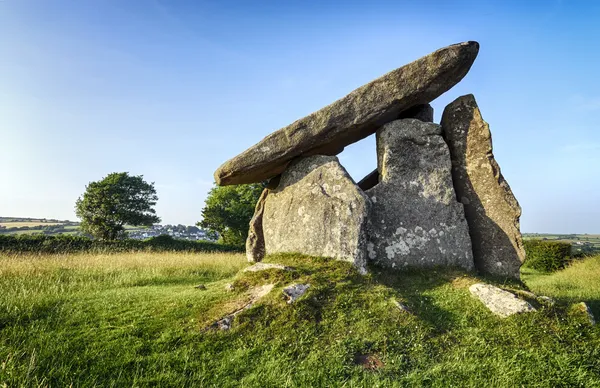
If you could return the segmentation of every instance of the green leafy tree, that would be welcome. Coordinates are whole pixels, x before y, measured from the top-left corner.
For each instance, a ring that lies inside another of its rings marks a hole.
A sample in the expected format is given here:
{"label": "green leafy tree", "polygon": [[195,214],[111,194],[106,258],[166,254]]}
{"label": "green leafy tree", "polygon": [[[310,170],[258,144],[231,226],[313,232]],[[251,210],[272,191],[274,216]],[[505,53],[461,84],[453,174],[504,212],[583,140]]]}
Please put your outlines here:
{"label": "green leafy tree", "polygon": [[256,204],[264,187],[262,184],[245,184],[247,185],[225,186],[217,186],[211,189],[206,200],[202,213],[203,220],[197,223],[197,225],[207,230],[213,237],[220,236],[220,242],[226,244],[243,246],[248,234],[249,223],[254,213]]}
{"label": "green leafy tree", "polygon": [[156,216],[154,208],[158,199],[153,183],[148,183],[143,180],[143,176],[131,176],[126,172],[121,173],[112,173],[101,180],[96,182],[91,182],[86,186],[86,190],[82,197],[78,198],[76,202],[76,214],[81,220],[80,227],[82,231],[102,240],[113,240],[126,237],[124,225],[141,226],[148,226],[160,222],[160,218]]}

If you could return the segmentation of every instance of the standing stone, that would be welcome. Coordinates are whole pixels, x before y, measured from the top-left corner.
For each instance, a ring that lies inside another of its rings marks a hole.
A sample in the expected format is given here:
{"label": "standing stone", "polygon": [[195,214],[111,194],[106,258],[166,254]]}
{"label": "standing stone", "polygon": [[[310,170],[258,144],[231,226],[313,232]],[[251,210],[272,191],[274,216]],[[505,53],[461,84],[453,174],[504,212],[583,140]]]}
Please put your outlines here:
{"label": "standing stone", "polygon": [[270,191],[264,202],[262,225],[266,251],[269,254],[279,252],[296,252],[314,256],[324,256],[352,262],[362,273],[366,273],[366,231],[370,202],[364,193],[355,183],[338,161],[337,157],[317,155],[301,159],[287,169],[282,175],[278,187]]}
{"label": "standing stone", "polygon": [[525,253],[519,223],[521,209],[508,184],[501,173],[492,151],[492,141],[489,126],[483,119],[473,95],[467,95],[458,98],[445,108],[441,123],[445,139],[449,147],[452,159],[452,171],[454,186],[458,200],[464,204],[465,214],[469,227],[473,250],[475,265],[480,272],[519,279],[520,275],[519,269],[525,258]]}
{"label": "standing stone", "polygon": [[291,160],[299,156],[318,155],[334,155],[342,151],[344,147],[372,134],[382,125],[399,117],[402,112],[417,105],[429,103],[455,85],[466,75],[478,54],[479,46],[478,42],[465,42],[443,48],[393,71],[355,90],[346,96],[319,110],[271,134],[239,155],[221,165],[214,175],[217,185],[227,185],[260,182],[275,176],[284,171]]}
{"label": "standing stone", "polygon": [[[401,113],[399,119],[412,118],[417,119],[424,122],[433,122],[434,111],[432,106],[429,104],[421,104],[413,107]],[[357,183],[360,188],[365,191],[370,189],[379,183],[379,174],[378,169],[375,169]]]}
{"label": "standing stone", "polygon": [[248,262],[261,262],[265,255],[265,247],[262,224],[263,218],[264,203],[269,191],[268,189],[264,189],[255,207],[255,212],[249,224],[249,231],[246,243],[246,254]]}
{"label": "standing stone", "polygon": [[434,111],[433,107],[429,104],[421,104],[413,107],[404,111],[399,115],[398,119],[413,118],[425,122],[433,122],[434,115]]}
{"label": "standing stone", "polygon": [[450,157],[448,148],[441,135],[441,128],[438,124],[427,123],[414,119],[406,119],[390,122],[377,131],[377,156],[381,182],[366,192],[373,204],[369,233],[368,255],[370,259],[381,265],[394,268],[405,267],[457,266],[470,270],[474,267],[469,235],[462,205],[457,202],[452,184]]}

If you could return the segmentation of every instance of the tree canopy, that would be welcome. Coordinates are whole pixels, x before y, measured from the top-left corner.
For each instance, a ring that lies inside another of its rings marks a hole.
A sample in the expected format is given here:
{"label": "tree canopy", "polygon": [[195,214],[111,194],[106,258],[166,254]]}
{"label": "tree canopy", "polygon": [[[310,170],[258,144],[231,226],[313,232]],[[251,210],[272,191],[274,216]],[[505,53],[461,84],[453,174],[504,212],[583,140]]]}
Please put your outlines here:
{"label": "tree canopy", "polygon": [[263,189],[263,184],[244,184],[246,185],[224,186],[216,186],[211,189],[205,201],[205,205],[202,211],[202,221],[198,222],[197,225],[207,230],[214,236],[219,235],[221,243],[240,246],[244,244],[248,234],[249,223],[254,213],[255,206]]}
{"label": "tree canopy", "polygon": [[150,226],[161,221],[153,208],[158,199],[153,183],[148,183],[143,180],[143,176],[131,176],[126,172],[112,173],[99,181],[89,183],[83,195],[76,200],[76,214],[81,220],[81,230],[97,238],[105,240],[115,240],[126,236],[124,225],[141,226]]}

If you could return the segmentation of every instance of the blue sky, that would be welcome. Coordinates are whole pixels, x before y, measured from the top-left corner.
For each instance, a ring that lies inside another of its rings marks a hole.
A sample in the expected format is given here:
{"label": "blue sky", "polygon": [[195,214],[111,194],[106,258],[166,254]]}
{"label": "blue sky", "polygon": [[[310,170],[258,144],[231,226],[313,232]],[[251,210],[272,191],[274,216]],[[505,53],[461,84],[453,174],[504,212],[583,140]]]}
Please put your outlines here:
{"label": "blue sky", "polygon": [[[597,122],[600,111],[600,22],[600,2],[592,1],[396,1],[259,1],[71,0],[0,0],[0,215],[75,219],[73,205],[87,183],[113,172],[127,171],[155,182],[159,197],[157,211],[165,223],[192,224],[199,220],[204,199],[213,182],[212,173],[222,163],[274,131],[330,103],[372,79],[442,47],[466,40],[478,40],[482,46],[478,58],[465,80],[432,103],[438,123],[444,106],[460,95],[473,92],[492,131],[495,156],[523,209],[522,228],[524,232],[600,233],[600,133]],[[346,148],[339,159],[357,181],[377,165],[373,137]]]}

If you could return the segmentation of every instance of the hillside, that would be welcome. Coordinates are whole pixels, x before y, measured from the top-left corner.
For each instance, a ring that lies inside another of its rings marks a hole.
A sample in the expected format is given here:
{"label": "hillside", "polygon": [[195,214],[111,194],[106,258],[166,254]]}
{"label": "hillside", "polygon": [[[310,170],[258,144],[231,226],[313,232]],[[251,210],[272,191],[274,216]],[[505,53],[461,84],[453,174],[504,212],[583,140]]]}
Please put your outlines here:
{"label": "hillside", "polygon": [[[373,269],[370,275],[362,277],[347,263],[289,255],[269,256],[266,261],[291,266],[293,271],[273,269],[254,273],[239,271],[248,266],[243,255],[217,254],[134,254],[118,255],[82,255],[35,257],[0,256],[0,385],[96,386],[310,386],[314,387],[355,386],[600,386],[600,328],[591,326],[583,316],[569,312],[568,304],[581,296],[591,302],[598,317],[600,296],[600,258],[591,259],[554,275],[527,274],[526,279],[533,291],[552,292],[558,303],[552,306],[538,306],[538,311],[503,319],[494,315],[469,294],[468,286],[481,279],[459,271],[441,270],[401,273]],[[244,306],[270,283],[274,288],[233,320],[230,330],[219,330],[214,322]],[[292,304],[287,304],[281,289],[293,283],[310,283],[307,293]],[[584,281],[590,283],[583,295],[565,295],[564,291],[580,271],[588,273]],[[408,313],[398,308],[396,301],[408,307]],[[519,290],[518,284],[505,286]]]}
{"label": "hillside", "polygon": [[[80,229],[80,223],[66,220],[63,221],[54,219],[18,217],[0,217],[0,235],[42,234],[51,236],[60,235],[84,235]],[[124,225],[129,238],[138,239],[145,239],[162,235],[168,235],[176,238],[190,240],[211,240],[205,231],[195,226],[173,225],[154,225],[151,227]]]}

